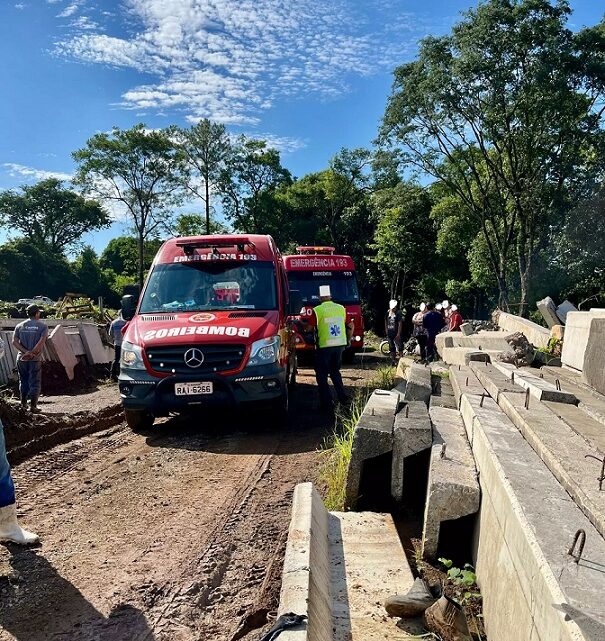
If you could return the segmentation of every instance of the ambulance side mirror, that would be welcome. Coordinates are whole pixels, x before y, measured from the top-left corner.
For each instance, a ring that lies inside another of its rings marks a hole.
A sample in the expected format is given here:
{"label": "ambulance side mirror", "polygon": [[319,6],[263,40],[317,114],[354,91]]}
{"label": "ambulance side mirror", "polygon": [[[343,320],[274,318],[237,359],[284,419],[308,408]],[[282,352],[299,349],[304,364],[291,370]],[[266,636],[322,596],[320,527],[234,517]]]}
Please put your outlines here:
{"label": "ambulance side mirror", "polygon": [[131,320],[134,316],[136,311],[136,298],[132,295],[126,295],[122,297],[121,302],[122,317],[127,321]]}
{"label": "ambulance side mirror", "polygon": [[289,295],[288,316],[298,316],[302,307],[303,307],[303,302],[301,292],[298,290],[290,290]]}

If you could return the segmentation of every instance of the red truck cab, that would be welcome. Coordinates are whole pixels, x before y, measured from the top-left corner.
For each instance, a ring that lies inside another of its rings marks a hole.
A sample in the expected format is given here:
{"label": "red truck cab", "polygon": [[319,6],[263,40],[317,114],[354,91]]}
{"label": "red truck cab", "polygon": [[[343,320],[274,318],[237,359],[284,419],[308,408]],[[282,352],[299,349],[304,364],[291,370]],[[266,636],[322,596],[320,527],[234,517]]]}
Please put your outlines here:
{"label": "red truck cab", "polygon": [[313,308],[320,303],[319,296],[319,286],[324,285],[330,286],[333,301],[344,306],[347,313],[347,322],[353,324],[353,332],[350,345],[345,351],[343,359],[350,362],[356,352],[362,350],[364,339],[364,329],[360,298],[353,259],[349,256],[335,254],[335,248],[324,246],[302,246],[297,248],[298,254],[283,257],[289,285],[293,300],[298,299],[301,305],[300,311],[291,318],[295,332],[295,343],[297,351],[304,353],[315,349],[314,329],[308,321],[313,319]]}
{"label": "red truck cab", "polygon": [[235,234],[177,238],[166,241],[156,255],[138,302],[132,296],[123,298],[122,312],[129,325],[125,328],[121,355],[119,387],[128,425],[136,431],[152,426],[155,417],[192,409],[196,406],[227,406],[263,402],[286,414],[288,403],[288,387],[295,375],[295,352],[288,322],[288,286],[282,258],[271,236]]}

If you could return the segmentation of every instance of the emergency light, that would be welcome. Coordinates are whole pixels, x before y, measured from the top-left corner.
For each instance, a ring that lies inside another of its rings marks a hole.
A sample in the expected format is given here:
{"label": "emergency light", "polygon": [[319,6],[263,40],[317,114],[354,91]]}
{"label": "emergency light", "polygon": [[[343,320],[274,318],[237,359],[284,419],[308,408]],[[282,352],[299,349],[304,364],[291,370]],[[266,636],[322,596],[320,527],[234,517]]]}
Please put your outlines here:
{"label": "emergency light", "polygon": [[238,251],[243,252],[246,246],[254,248],[255,244],[246,237],[242,237],[238,235],[233,237],[225,236],[218,238],[214,238],[210,237],[176,241],[176,246],[182,248],[187,257],[193,255],[195,249],[206,248],[212,248],[213,253],[219,253],[218,248],[237,247]]}

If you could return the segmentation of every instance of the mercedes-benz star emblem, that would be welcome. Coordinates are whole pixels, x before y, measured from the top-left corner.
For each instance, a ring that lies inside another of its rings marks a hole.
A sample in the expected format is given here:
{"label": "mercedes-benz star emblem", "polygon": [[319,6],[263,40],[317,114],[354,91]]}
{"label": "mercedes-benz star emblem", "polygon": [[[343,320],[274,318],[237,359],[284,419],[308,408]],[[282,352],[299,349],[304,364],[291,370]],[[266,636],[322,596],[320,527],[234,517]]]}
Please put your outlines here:
{"label": "mercedes-benz star emblem", "polygon": [[185,351],[184,358],[185,364],[191,368],[195,368],[199,367],[203,364],[204,360],[204,355],[201,350],[196,348],[192,348]]}

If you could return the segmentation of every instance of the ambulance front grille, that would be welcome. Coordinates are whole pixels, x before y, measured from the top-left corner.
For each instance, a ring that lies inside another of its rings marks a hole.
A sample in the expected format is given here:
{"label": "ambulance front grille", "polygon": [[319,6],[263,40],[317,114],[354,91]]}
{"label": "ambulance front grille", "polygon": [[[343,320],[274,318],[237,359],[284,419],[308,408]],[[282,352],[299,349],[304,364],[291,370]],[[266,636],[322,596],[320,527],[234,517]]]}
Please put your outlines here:
{"label": "ambulance front grille", "polygon": [[[234,345],[191,344],[187,345],[150,347],[145,351],[153,370],[163,373],[206,375],[232,370],[236,370],[240,368],[246,350],[245,345]],[[185,355],[191,349],[199,350],[194,356],[193,362],[199,362],[199,351],[203,356],[203,361],[199,367],[191,367],[185,363]]]}

